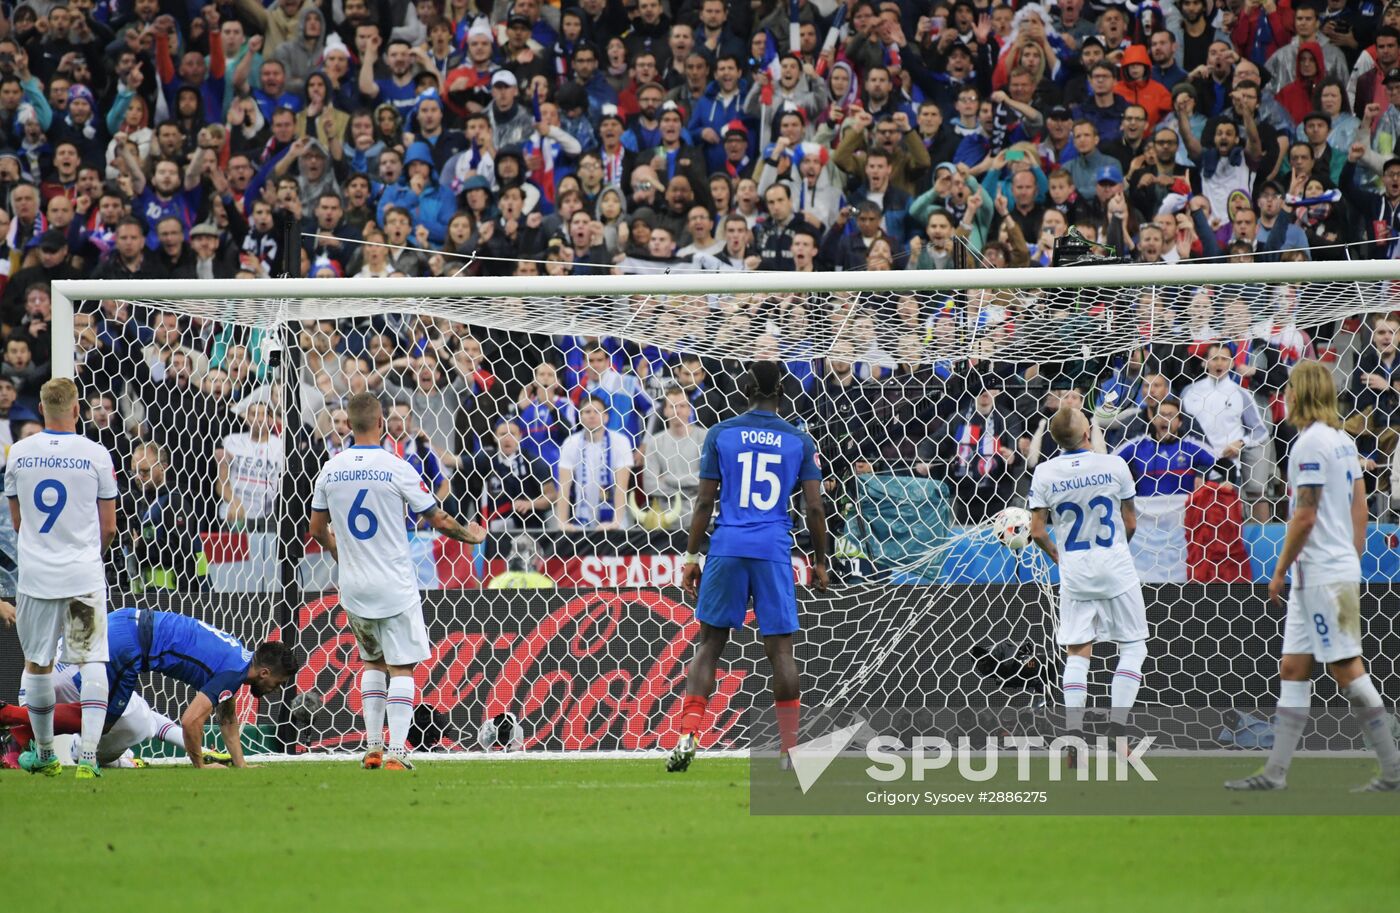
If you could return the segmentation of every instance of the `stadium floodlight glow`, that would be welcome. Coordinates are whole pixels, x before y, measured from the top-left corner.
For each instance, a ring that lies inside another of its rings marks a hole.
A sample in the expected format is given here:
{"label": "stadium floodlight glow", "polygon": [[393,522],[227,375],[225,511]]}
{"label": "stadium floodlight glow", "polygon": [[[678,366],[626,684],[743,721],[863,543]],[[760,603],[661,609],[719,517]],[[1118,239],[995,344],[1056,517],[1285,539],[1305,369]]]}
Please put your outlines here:
{"label": "stadium floodlight glow", "polygon": [[[1400,261],[1368,260],[830,273],[694,273],[630,276],[58,281],[52,285],[52,374],[81,377],[86,392],[111,392],[124,419],[171,451],[170,476],[216,502],[197,506],[206,552],[193,593],[161,594],[171,575],[147,574],[143,599],[189,612],[253,644],[278,626],[314,659],[291,728],[307,751],[355,750],[358,701],[333,596],[313,597],[289,618],[276,615],[277,519],[308,510],[276,493],[256,516],[227,509],[214,455],[242,452],[254,464],[271,439],[243,433],[249,403],[277,410],[290,357],[274,364],[270,352],[296,342],[287,325],[301,321],[315,357],[304,369],[303,420],[328,440],[349,374],[336,345],[314,322],[340,320],[362,348],[385,326],[420,345],[383,364],[366,359],[374,387],[429,410],[409,417],[445,458],[441,488],[469,506],[489,497],[473,462],[499,419],[540,405],[522,430],[526,454],[549,463],[572,428],[569,403],[527,402],[536,369],[552,358],[566,394],[588,386],[586,350],[598,338],[627,376],[617,383],[637,409],[618,423],[641,452],[643,486],[649,486],[646,441],[669,428],[657,405],[679,384],[702,425],[735,408],[745,360],[779,357],[805,391],[789,407],[819,443],[824,469],[839,481],[830,495],[838,585],[827,596],[803,595],[799,657],[806,705],[836,701],[882,705],[1059,699],[1048,569],[1035,546],[1012,553],[992,535],[992,517],[1025,506],[1023,485],[1045,444],[1036,427],[1048,403],[1076,387],[1092,397],[1117,378],[1125,397],[1093,414],[1116,447],[1137,413],[1133,380],[1173,358],[1173,383],[1198,377],[1195,351],[1209,339],[1252,339],[1291,358],[1310,347],[1317,327],[1345,358],[1366,348],[1370,337],[1349,318],[1400,310]],[[643,751],[663,747],[691,632],[689,608],[675,590],[684,549],[674,491],[643,489],[625,535],[561,534],[543,511],[528,527],[522,562],[576,591],[475,589],[506,570],[519,529],[503,529],[500,547],[470,558],[425,548],[421,579],[452,592],[424,603],[435,650],[422,700],[442,716],[425,724],[472,745],[481,723],[506,712],[520,717],[526,751]],[[1247,582],[1190,590],[1183,557],[1146,572],[1151,617],[1162,620],[1153,657],[1172,657],[1145,675],[1143,698],[1161,706],[1270,700],[1277,661],[1253,639],[1277,637],[1277,625]],[[218,421],[154,390],[166,371],[141,372],[142,348],[76,364],[94,334],[74,316],[101,301],[114,301],[141,328],[170,312],[197,322],[204,344],[190,368],[217,408]],[[767,700],[761,650],[746,641],[721,669],[724,725],[734,727],[748,705]],[[1004,455],[965,432],[984,376],[997,378],[994,412],[1011,467],[983,486],[964,483],[966,466],[991,467]],[[1002,641],[1020,647],[1035,672],[1005,680],[977,672],[977,646]],[[452,397],[426,378],[422,397],[408,383],[431,348],[442,386],[471,385],[475,372],[493,377],[495,393]],[[330,562],[314,553],[300,567],[304,590],[329,590]],[[695,381],[676,353],[701,355],[704,381]],[[101,374],[125,357],[138,378]],[[173,693],[148,694],[159,710],[176,707]],[[744,732],[731,727],[722,744],[745,748]],[[794,572],[806,582],[805,557],[794,553]],[[1400,621],[1374,618],[1392,638]]]}

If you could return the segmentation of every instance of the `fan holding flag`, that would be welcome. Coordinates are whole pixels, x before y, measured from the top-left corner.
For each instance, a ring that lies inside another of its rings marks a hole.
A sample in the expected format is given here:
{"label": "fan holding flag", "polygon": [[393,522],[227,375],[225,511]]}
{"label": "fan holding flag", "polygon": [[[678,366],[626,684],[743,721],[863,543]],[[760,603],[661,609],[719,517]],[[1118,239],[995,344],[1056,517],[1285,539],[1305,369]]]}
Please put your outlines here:
{"label": "fan holding flag", "polygon": [[532,181],[541,191],[551,210],[554,202],[556,167],[563,165],[566,160],[577,156],[583,151],[580,142],[561,127],[557,105],[552,102],[542,102],[537,91],[532,97],[532,109],[535,131],[523,144],[524,159]]}
{"label": "fan holding flag", "polygon": [[[831,161],[829,148],[817,143],[801,142],[790,148],[786,137],[780,135],[758,174],[758,188],[761,195],[776,183],[785,184],[789,189],[795,211],[823,225],[830,225],[837,219],[842,203],[840,174]],[[769,163],[775,156],[784,156],[792,162],[792,167],[781,173]]]}
{"label": "fan holding flag", "polygon": [[[805,126],[803,139],[812,139],[812,125],[816,117],[827,108],[830,101],[829,93],[825,80],[805,74],[800,58],[793,54],[777,56],[775,52],[759,70],[754,87],[749,91],[744,107],[746,114],[761,120],[759,148],[766,148],[772,140],[771,113],[778,110],[793,110],[801,112]],[[764,48],[771,48],[775,42],[767,41]]]}

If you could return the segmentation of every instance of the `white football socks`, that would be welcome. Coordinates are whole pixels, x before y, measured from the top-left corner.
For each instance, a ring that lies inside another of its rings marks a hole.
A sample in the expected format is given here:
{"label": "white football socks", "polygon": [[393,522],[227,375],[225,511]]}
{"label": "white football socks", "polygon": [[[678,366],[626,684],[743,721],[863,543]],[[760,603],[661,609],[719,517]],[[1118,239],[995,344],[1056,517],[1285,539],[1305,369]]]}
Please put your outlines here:
{"label": "white football socks", "polygon": [[363,719],[365,723],[365,746],[367,750],[381,750],[384,746],[384,723],[387,693],[387,675],[383,671],[367,669],[362,672],[360,683]]}
{"label": "white football socks", "polygon": [[51,673],[40,674],[24,672],[21,677],[20,701],[27,708],[39,758],[44,761],[54,756],[54,734],[53,717],[55,701],[55,691]]}
{"label": "white football socks", "polygon": [[1081,730],[1083,725],[1084,709],[1087,702],[1087,686],[1090,661],[1089,657],[1071,655],[1066,657],[1062,678],[1062,686],[1065,709],[1065,727],[1068,731],[1077,732]]}
{"label": "white football socks", "polygon": [[1295,751],[1308,722],[1312,688],[1312,681],[1292,681],[1282,680],[1279,685],[1279,695],[1274,725],[1274,744],[1265,768],[1265,775],[1276,780],[1285,780]]}
{"label": "white football socks", "polygon": [[405,751],[405,745],[412,719],[414,709],[416,686],[412,676],[391,676],[387,690],[386,713],[388,719],[389,735],[388,751],[392,755],[402,755]]}
{"label": "white football socks", "polygon": [[177,747],[184,751],[184,742],[183,731],[179,723],[174,720],[159,713],[152,709],[150,713],[156,739]]}
{"label": "white football socks", "polygon": [[1365,742],[1377,755],[1383,775],[1388,779],[1400,778],[1400,751],[1390,729],[1390,720],[1380,696],[1368,672],[1360,676],[1344,689],[1360,725]]}
{"label": "white football socks", "polygon": [[1111,722],[1125,725],[1143,679],[1142,670],[1148,652],[1145,641],[1134,641],[1119,644],[1119,657],[1111,685]]}
{"label": "white football socks", "polygon": [[80,665],[81,685],[80,691],[81,711],[81,762],[97,766],[97,750],[106,720],[109,691],[106,662],[87,662]]}

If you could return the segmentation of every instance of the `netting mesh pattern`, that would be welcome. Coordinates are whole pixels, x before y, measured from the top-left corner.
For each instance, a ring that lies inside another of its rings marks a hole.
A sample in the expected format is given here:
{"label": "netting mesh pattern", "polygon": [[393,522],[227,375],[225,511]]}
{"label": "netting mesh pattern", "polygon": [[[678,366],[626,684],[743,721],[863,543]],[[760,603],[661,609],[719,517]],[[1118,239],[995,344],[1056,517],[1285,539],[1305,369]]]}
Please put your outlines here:
{"label": "netting mesh pattern", "polygon": [[[506,710],[524,718],[528,748],[652,748],[668,738],[695,623],[677,585],[705,429],[746,408],[740,387],[746,358],[778,358],[786,364],[784,416],[814,436],[823,466],[836,587],[826,596],[801,589],[804,630],[798,650],[806,701],[1031,706],[1059,701],[1052,574],[1033,550],[1014,555],[985,531],[1002,508],[1024,506],[1031,470],[1056,452],[1044,422],[1065,401],[1095,414],[1095,446],[1127,457],[1137,480],[1141,532],[1132,544],[1154,631],[1142,700],[1171,707],[1270,702],[1282,619],[1262,599],[1288,511],[1283,472],[1292,436],[1280,394],[1291,364],[1315,356],[1332,365],[1366,463],[1372,533],[1365,563],[1366,649],[1386,697],[1397,696],[1387,659],[1397,653],[1395,520],[1400,416],[1395,385],[1371,381],[1394,361],[1390,284],[1349,282],[1072,289],[669,295],[660,276],[655,295],[517,298],[117,300],[79,302],[75,373],[86,398],[85,431],[113,451],[119,471],[121,532],[110,570],[115,604],[151,604],[193,613],[251,643],[270,636],[297,640],[309,659],[293,690],[245,713],[292,751],[359,748],[358,652],[335,600],[333,563],[304,537],[312,475],[326,459],[352,443],[343,403],[356,391],[378,392],[390,419],[381,445],[407,458],[448,511],[489,528],[486,544],[470,550],[406,520],[434,652],[419,671],[421,704],[414,742],[425,747],[473,748],[478,724]],[[743,746],[740,711],[769,699],[761,646],[750,632],[737,637],[722,666],[708,744]],[[157,679],[146,690],[155,707],[178,717],[184,693]],[[280,563],[294,565],[302,595],[290,608],[281,602]],[[1094,702],[1105,704],[1111,650],[1094,661]],[[800,584],[811,579],[800,519],[792,563]],[[589,429],[585,410],[599,407],[605,435]]]}
{"label": "netting mesh pattern", "polygon": [[497,330],[617,338],[670,351],[688,351],[718,358],[772,357],[775,352],[810,357],[840,354],[849,346],[852,358],[888,364],[925,364],[948,359],[995,358],[1021,362],[1057,362],[1125,353],[1144,344],[1183,345],[1215,337],[1241,337],[1261,331],[1261,324],[1307,327],[1329,324],[1342,315],[1384,312],[1400,307],[1400,283],[1383,281],[1331,281],[1294,284],[1229,282],[1206,285],[1139,285],[1020,289],[982,287],[975,272],[965,287],[944,291],[864,291],[689,294],[667,291],[668,276],[657,276],[652,293],[627,295],[571,295],[564,279],[556,295],[374,299],[350,297],[308,298],[254,298],[132,302],[177,310],[200,320],[267,328],[288,320],[338,319],[372,323],[390,307],[404,313]]}

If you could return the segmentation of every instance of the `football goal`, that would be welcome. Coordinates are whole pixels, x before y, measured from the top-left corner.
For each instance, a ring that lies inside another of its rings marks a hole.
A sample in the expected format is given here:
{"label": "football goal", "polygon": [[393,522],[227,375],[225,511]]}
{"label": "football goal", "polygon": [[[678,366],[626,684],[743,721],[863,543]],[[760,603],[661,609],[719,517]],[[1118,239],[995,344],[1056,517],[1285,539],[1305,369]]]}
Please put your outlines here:
{"label": "football goal", "polygon": [[[1281,391],[1292,364],[1314,357],[1334,368],[1347,426],[1364,453],[1370,518],[1362,601],[1366,654],[1384,695],[1400,697],[1397,509],[1400,505],[1400,373],[1392,375],[1400,267],[1392,261],[827,273],[663,273],[641,276],[56,282],[52,299],[52,373],[79,382],[86,432],[114,451],[122,494],[118,543],[110,557],[111,606],[138,604],[190,613],[252,645],[271,636],[297,643],[307,663],[283,697],[239,708],[267,749],[295,755],[360,749],[359,655],[336,598],[334,564],[306,536],[312,479],[325,459],[354,443],[382,445],[409,460],[447,511],[488,527],[488,542],[469,549],[405,517],[433,652],[421,669],[413,740],[421,750],[476,751],[481,723],[508,711],[520,718],[525,751],[642,751],[669,745],[695,622],[679,582],[705,429],[748,408],[740,383],[748,361],[775,358],[786,365],[783,416],[815,438],[823,471],[833,585],[824,595],[810,589],[810,552],[799,521],[792,552],[803,626],[797,645],[805,703],[960,708],[990,726],[1059,705],[1053,570],[1034,546],[1013,552],[991,532],[1004,508],[1025,506],[1031,472],[1057,452],[1045,422],[1065,402],[1092,414],[1095,447],[1125,456],[1135,473],[1139,530],[1132,548],[1152,631],[1140,701],[1175,711],[1272,705],[1283,616],[1265,598],[1287,515],[1285,472],[1292,435]],[[745,748],[744,710],[769,703],[762,643],[753,630],[737,634],[723,660],[703,747]],[[343,403],[360,390],[379,393],[389,421],[382,441],[353,442]],[[1113,648],[1102,646],[1091,669],[1091,704],[1106,704]],[[158,709],[177,715],[185,695],[157,681],[147,695]],[[1329,684],[1319,684],[1319,700],[1346,707]]]}

